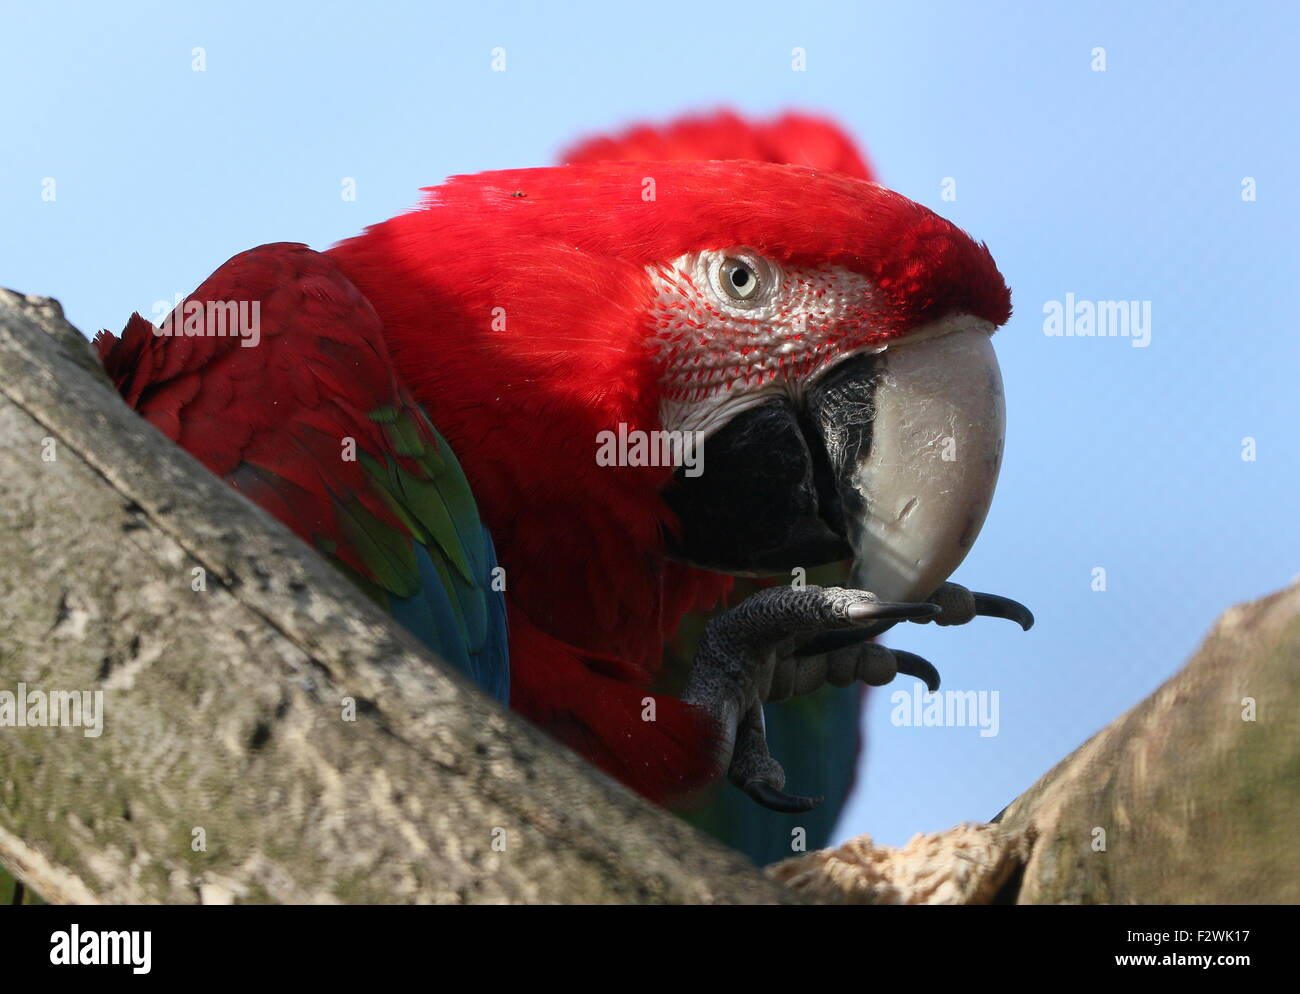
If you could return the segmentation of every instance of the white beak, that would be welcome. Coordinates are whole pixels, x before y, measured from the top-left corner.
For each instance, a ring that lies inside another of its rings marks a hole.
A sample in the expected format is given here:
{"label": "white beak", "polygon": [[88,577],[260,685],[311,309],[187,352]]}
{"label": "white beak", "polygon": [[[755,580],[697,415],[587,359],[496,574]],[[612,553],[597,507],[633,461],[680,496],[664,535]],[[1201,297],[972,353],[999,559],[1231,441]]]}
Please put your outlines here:
{"label": "white beak", "polygon": [[924,601],[954,572],[973,544],[988,513],[1000,469],[1005,433],[1005,409],[1001,375],[991,343],[992,323],[960,314],[940,321],[888,347],[877,360],[880,373],[874,392],[875,411],[869,448],[848,481],[862,495],[867,514],[849,524],[849,540],[855,552],[852,586],[875,593],[882,601]]}

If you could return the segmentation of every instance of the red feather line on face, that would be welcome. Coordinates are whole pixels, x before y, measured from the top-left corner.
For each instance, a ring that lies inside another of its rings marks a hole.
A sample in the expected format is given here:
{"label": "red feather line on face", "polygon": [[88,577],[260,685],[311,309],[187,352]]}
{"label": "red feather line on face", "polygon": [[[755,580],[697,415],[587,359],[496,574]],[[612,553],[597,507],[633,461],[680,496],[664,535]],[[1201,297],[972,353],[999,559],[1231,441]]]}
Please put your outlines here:
{"label": "red feather line on face", "polygon": [[779,378],[804,383],[828,364],[860,348],[888,341],[888,332],[877,327],[875,290],[863,277],[837,270],[795,270],[778,275],[778,301],[771,309],[752,314],[724,313],[712,293],[701,290],[689,273],[669,268],[657,271],[661,289],[653,316],[665,400],[692,403],[723,390],[753,388]]}

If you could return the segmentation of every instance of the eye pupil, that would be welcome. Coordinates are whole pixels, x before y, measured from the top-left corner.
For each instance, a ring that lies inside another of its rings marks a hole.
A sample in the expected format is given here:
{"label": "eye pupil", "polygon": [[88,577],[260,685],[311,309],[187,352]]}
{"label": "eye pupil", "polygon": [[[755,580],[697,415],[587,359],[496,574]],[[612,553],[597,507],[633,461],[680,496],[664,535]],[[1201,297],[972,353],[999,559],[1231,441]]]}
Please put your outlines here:
{"label": "eye pupil", "polygon": [[751,263],[741,258],[729,257],[722,261],[720,269],[720,287],[731,300],[743,305],[751,305],[757,302],[762,289],[762,280]]}

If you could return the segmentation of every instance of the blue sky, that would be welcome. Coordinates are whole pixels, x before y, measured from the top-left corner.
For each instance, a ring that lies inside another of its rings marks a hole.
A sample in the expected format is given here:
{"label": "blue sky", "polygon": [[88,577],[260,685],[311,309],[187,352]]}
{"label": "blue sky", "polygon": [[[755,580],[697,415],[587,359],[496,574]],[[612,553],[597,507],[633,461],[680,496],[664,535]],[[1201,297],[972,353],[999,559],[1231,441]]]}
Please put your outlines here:
{"label": "blue sky", "polygon": [[[1015,317],[995,338],[1007,387],[1008,441],[999,492],[979,543],[953,579],[1027,601],[1039,618],[1031,634],[992,620],[954,630],[903,626],[889,640],[936,662],[949,689],[999,690],[999,735],[982,739],[974,729],[892,727],[887,688],[870,707],[864,779],[839,831],[901,844],[913,833],[991,817],[1066,753],[1171,676],[1226,606],[1279,589],[1300,571],[1295,492],[1300,488],[1300,338],[1295,334],[1300,86],[1293,50],[1300,16],[1286,4],[1102,3],[1078,11],[1031,3],[570,4],[7,4],[0,16],[0,99],[7,118],[0,161],[0,285],[58,297],[83,331],[120,327],[129,313],[191,289],[231,254],[265,241],[294,240],[324,247],[414,203],[419,189],[454,173],[547,163],[574,136],[724,103],[756,114],[801,107],[834,115],[867,146],[884,182],[986,239],[1014,291]],[[1151,340],[1046,336],[1044,304],[1077,300],[1150,302]],[[490,71],[492,48],[506,49],[507,71]],[[342,177],[356,178],[356,201],[340,198]],[[790,70],[794,47],[806,50],[807,71]],[[1106,590],[1092,590],[1095,567],[1106,569]],[[204,49],[206,71],[191,71],[196,46]],[[944,178],[955,180],[956,200],[942,200]],[[1105,48],[1106,71],[1093,71],[1096,47]],[[1255,200],[1243,200],[1243,178],[1255,179]],[[44,180],[54,178],[56,200],[41,199]]]}

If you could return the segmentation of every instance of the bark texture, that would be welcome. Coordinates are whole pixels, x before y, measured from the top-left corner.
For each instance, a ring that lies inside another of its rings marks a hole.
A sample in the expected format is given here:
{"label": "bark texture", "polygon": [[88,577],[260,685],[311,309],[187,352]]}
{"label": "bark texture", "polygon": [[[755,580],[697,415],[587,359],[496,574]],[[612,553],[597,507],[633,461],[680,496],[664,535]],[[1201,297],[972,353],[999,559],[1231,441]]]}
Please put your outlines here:
{"label": "bark texture", "polygon": [[71,727],[0,727],[0,861],[42,897],[55,902],[770,902],[790,899],[780,887],[670,814],[648,805],[479,693],[428,653],[309,548],[125,407],[104,377],[84,338],[64,320],[56,302],[0,291],[0,692],[103,691],[102,735]]}

